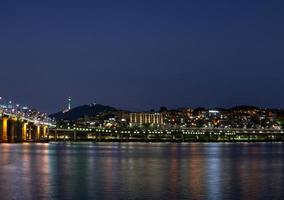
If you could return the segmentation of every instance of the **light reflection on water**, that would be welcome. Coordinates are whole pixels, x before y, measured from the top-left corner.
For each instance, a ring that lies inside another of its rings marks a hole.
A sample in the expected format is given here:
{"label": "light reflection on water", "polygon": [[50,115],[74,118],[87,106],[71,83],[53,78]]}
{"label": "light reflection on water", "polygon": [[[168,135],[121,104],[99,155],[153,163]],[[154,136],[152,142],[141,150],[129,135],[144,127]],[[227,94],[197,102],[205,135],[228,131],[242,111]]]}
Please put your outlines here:
{"label": "light reflection on water", "polygon": [[0,144],[0,199],[103,199],[217,199],[284,199],[284,193],[282,188],[284,184],[284,144],[201,144],[177,144],[155,143],[151,144],[141,143],[102,143],[98,144]]}

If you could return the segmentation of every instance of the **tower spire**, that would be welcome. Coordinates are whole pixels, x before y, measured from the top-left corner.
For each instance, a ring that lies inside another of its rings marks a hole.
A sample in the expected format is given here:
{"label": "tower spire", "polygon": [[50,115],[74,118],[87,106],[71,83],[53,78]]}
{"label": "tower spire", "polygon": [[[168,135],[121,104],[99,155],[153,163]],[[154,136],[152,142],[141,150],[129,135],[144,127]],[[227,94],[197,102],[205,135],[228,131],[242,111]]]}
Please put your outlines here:
{"label": "tower spire", "polygon": [[71,97],[68,97],[68,110],[71,110]]}

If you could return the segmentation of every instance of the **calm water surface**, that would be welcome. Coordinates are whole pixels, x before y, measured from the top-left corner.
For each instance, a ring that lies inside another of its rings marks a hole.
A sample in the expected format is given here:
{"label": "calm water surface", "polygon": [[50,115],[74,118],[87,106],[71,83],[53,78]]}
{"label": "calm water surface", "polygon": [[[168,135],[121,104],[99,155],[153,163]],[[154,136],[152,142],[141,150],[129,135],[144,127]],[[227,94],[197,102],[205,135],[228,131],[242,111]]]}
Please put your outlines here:
{"label": "calm water surface", "polygon": [[0,199],[21,199],[25,200],[32,199],[155,199],[238,199],[284,199],[284,144],[170,144],[119,143],[102,143],[98,144],[0,144]]}

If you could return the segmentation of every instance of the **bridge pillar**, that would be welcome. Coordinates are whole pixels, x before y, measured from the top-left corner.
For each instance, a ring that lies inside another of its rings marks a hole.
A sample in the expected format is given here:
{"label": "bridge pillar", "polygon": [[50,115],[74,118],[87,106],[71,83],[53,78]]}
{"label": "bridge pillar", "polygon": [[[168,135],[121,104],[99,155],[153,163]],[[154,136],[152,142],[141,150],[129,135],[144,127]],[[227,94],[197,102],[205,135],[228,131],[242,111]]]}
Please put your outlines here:
{"label": "bridge pillar", "polygon": [[77,137],[77,133],[78,132],[74,131],[74,135],[73,138],[74,136],[74,141],[76,141]]}
{"label": "bridge pillar", "polygon": [[43,138],[44,140],[48,140],[49,138],[49,130],[48,126],[43,126]]}
{"label": "bridge pillar", "polygon": [[15,134],[16,132],[15,137],[15,141],[20,142],[22,142],[22,127],[24,122],[19,120],[18,120],[16,121],[15,122],[15,128],[16,126]]}
{"label": "bridge pillar", "polygon": [[32,139],[32,125],[30,124],[27,125],[28,129],[28,138],[27,138],[30,142]]}
{"label": "bridge pillar", "polygon": [[1,142],[8,142],[8,119],[7,117],[3,117],[2,119],[2,123],[0,125],[0,138]]}
{"label": "bridge pillar", "polygon": [[50,131],[48,126],[46,130],[47,132],[47,138],[49,141],[49,136],[50,132],[48,131]]}
{"label": "bridge pillar", "polygon": [[54,140],[57,141],[58,134],[56,129],[54,135]]}
{"label": "bridge pillar", "polygon": [[17,133],[16,124],[16,119],[11,119],[9,120],[8,121],[8,141],[11,142],[15,142],[15,137]]}
{"label": "bridge pillar", "polygon": [[27,142],[27,129],[28,123],[24,123],[22,124],[22,128],[21,141],[25,142],[26,140]]}
{"label": "bridge pillar", "polygon": [[45,140],[47,133],[47,127],[45,126],[43,126],[43,137]]}
{"label": "bridge pillar", "polygon": [[36,130],[35,141],[41,140],[40,139],[40,131],[41,127],[38,125],[37,127],[36,125]]}
{"label": "bridge pillar", "polygon": [[38,126],[33,124],[31,124],[31,140],[35,142],[39,139],[39,133]]}

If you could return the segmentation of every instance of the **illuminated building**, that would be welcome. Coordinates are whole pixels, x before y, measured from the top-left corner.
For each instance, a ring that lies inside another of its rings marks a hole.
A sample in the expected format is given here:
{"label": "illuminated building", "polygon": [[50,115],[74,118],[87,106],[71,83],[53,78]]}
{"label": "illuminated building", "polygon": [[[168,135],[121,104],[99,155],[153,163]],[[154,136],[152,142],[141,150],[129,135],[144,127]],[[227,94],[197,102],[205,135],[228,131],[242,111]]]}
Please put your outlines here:
{"label": "illuminated building", "polygon": [[130,113],[130,126],[139,126],[147,124],[151,125],[155,125],[160,126],[158,125],[163,125],[164,123],[163,115],[159,113]]}

